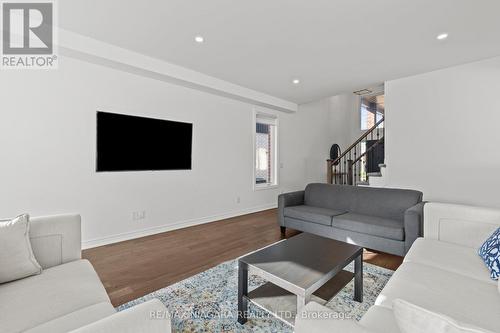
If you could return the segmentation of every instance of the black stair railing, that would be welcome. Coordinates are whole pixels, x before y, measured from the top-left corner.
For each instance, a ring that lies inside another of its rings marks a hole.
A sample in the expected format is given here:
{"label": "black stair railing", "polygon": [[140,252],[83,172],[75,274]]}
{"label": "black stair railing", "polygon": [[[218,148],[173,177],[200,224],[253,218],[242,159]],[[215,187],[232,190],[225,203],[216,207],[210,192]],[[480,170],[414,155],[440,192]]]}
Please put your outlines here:
{"label": "black stair railing", "polygon": [[[331,159],[327,160],[327,182],[331,184],[354,185],[358,185],[364,183],[368,180],[367,175],[367,158],[369,157],[369,153],[373,152],[376,147],[384,143],[384,126],[381,125],[385,122],[383,118],[377,122],[353,143],[347,148],[345,152],[335,159]],[[368,148],[366,142],[370,141],[371,144]]]}

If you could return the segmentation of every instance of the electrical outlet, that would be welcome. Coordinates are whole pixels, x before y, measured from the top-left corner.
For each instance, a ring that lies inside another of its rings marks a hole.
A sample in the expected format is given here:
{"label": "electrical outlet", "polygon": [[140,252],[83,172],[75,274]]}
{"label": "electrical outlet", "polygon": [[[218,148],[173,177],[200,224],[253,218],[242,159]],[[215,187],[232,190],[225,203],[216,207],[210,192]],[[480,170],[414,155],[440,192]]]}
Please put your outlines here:
{"label": "electrical outlet", "polygon": [[136,221],[140,220],[144,220],[146,217],[146,211],[144,210],[140,211],[134,211],[132,214],[132,220]]}

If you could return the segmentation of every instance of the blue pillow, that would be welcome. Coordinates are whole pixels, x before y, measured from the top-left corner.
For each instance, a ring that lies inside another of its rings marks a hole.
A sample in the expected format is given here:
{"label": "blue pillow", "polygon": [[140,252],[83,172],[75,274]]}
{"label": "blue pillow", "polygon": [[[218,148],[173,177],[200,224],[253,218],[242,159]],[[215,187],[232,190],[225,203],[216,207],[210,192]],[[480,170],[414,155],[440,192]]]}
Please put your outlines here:
{"label": "blue pillow", "polygon": [[491,271],[491,279],[497,280],[500,276],[500,228],[498,228],[484,243],[479,250],[479,255],[481,256],[489,270]]}

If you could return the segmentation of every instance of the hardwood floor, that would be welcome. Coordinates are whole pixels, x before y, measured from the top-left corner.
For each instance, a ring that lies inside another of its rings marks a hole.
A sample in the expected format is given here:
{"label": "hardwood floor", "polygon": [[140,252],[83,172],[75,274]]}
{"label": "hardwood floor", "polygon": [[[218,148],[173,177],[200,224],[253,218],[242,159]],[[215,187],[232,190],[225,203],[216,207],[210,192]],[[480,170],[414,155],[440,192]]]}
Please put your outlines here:
{"label": "hardwood floor", "polygon": [[[273,209],[201,225],[145,237],[95,248],[84,250],[82,256],[91,262],[99,275],[114,306],[119,305],[179,281],[215,266],[223,262],[240,256],[251,251],[280,240],[280,232],[277,222],[277,210]],[[365,261],[376,265],[395,270],[402,263],[402,258],[392,255],[365,251],[364,257]],[[287,238],[299,233],[292,230],[287,230]]]}

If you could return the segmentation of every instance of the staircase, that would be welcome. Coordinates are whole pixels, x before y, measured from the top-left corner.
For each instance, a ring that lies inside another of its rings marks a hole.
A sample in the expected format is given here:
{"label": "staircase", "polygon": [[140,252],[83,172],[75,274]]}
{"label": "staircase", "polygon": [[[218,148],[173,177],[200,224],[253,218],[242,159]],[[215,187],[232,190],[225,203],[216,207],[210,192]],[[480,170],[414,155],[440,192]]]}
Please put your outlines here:
{"label": "staircase", "polygon": [[331,159],[327,160],[327,182],[331,184],[337,184],[359,186],[384,186],[382,177],[385,170],[385,164],[383,164],[384,152],[384,117],[369,129],[351,145],[337,158],[333,160]]}

